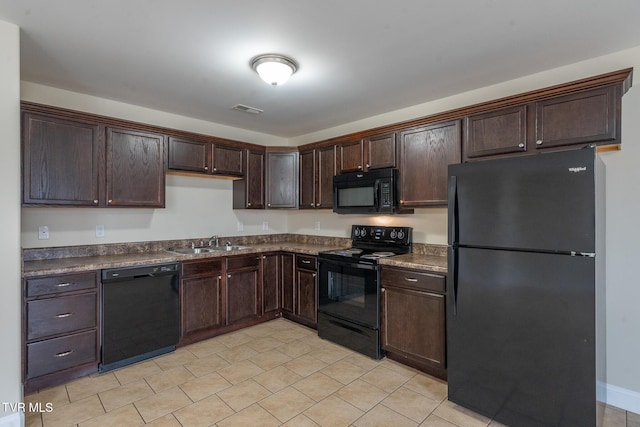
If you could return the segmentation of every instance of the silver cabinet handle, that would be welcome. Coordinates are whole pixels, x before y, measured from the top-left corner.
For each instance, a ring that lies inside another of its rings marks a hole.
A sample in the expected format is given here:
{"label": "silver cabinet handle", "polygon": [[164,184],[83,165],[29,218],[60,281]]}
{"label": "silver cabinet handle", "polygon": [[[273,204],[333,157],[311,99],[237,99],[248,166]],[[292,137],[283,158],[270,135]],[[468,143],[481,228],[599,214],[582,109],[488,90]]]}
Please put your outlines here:
{"label": "silver cabinet handle", "polygon": [[316,205],[314,203],[310,203],[310,206],[313,207]]}
{"label": "silver cabinet handle", "polygon": [[214,166],[213,171],[216,172],[217,170],[216,166],[215,168]]}
{"label": "silver cabinet handle", "polygon": [[537,140],[536,143],[538,145],[542,145],[543,143],[543,141],[541,140]]}
{"label": "silver cabinet handle", "polygon": [[206,166],[205,165],[204,170],[208,170],[208,166]]}
{"label": "silver cabinet handle", "polygon": [[108,204],[111,204],[112,203],[112,199],[109,199],[108,202]]}
{"label": "silver cabinet handle", "polygon": [[416,282],[419,280],[414,278],[405,277],[405,281],[412,282]]}
{"label": "silver cabinet handle", "polygon": [[269,203],[266,205],[269,207],[271,207],[271,204]]}
{"label": "silver cabinet handle", "polygon": [[316,273],[313,273],[312,276],[313,277],[315,278],[316,277]]}
{"label": "silver cabinet handle", "polygon": [[383,293],[387,290],[384,288],[382,288],[381,291]]}
{"label": "silver cabinet handle", "polygon": [[358,167],[359,170],[362,170],[362,166],[360,164]]}
{"label": "silver cabinet handle", "polygon": [[60,287],[67,287],[71,285],[71,283],[70,282],[67,282],[63,283],[59,283],[55,286]]}
{"label": "silver cabinet handle", "polygon": [[65,318],[69,317],[73,315],[74,314],[70,312],[68,313],[57,314],[55,317],[61,319],[61,318]]}
{"label": "silver cabinet handle", "polygon": [[521,143],[519,144],[518,145],[519,148],[524,148],[524,143]]}
{"label": "silver cabinet handle", "polygon": [[218,275],[218,280],[221,280],[222,278],[222,276],[220,275]]}
{"label": "silver cabinet handle", "polygon": [[251,206],[251,202],[249,202],[248,201],[247,206]]}
{"label": "silver cabinet handle", "polygon": [[367,170],[370,166],[370,164],[366,164]]}
{"label": "silver cabinet handle", "polygon": [[70,350],[55,354],[54,353],[53,357],[57,357],[58,358],[67,356],[73,353],[73,350]]}
{"label": "silver cabinet handle", "polygon": [[231,278],[231,274],[229,274],[228,273],[227,278]]}
{"label": "silver cabinet handle", "polygon": [[300,261],[304,264],[311,264],[311,261],[307,260],[302,260]]}
{"label": "silver cabinet handle", "polygon": [[93,203],[96,204],[98,204],[98,200],[96,199],[94,199]]}

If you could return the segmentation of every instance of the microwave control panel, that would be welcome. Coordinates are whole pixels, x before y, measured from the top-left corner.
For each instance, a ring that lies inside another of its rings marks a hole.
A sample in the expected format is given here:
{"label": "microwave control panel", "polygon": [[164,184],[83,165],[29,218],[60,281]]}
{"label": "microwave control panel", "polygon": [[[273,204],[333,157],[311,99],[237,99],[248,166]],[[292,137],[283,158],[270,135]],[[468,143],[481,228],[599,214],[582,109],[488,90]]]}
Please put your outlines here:
{"label": "microwave control panel", "polygon": [[392,208],[391,191],[391,182],[385,181],[380,183],[380,208]]}

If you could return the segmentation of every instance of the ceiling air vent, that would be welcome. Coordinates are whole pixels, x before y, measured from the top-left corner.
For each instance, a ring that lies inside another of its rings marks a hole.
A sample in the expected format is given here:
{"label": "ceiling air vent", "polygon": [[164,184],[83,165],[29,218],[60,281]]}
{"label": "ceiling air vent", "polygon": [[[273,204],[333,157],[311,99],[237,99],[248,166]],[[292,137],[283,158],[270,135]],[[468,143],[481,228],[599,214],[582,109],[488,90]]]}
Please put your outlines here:
{"label": "ceiling air vent", "polygon": [[232,109],[255,115],[263,113],[263,110],[245,105],[241,104],[238,104],[234,106],[233,105]]}

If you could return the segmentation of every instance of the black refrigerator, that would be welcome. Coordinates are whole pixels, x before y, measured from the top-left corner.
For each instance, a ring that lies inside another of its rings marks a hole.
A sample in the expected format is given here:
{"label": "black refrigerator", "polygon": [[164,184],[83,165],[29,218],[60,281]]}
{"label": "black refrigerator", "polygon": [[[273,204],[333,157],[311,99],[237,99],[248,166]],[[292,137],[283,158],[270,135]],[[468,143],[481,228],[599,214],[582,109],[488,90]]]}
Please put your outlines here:
{"label": "black refrigerator", "polygon": [[547,426],[601,426],[606,380],[605,349],[604,228],[604,166],[593,148],[449,165],[448,237],[449,241],[449,281],[447,313],[447,359],[449,400],[512,427]]}

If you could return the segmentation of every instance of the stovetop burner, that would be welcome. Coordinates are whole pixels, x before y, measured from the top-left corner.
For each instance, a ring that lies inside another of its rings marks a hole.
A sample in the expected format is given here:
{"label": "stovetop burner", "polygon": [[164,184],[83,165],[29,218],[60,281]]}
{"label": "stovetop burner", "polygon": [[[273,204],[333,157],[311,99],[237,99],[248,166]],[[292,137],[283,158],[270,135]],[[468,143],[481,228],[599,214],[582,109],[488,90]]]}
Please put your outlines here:
{"label": "stovetop burner", "polygon": [[370,226],[354,225],[352,228],[352,248],[347,248],[322,252],[320,254],[320,258],[341,260],[348,259],[356,262],[373,264],[377,264],[377,260],[384,257],[389,257],[398,254],[410,253],[412,250],[412,228],[408,227],[392,227]]}

